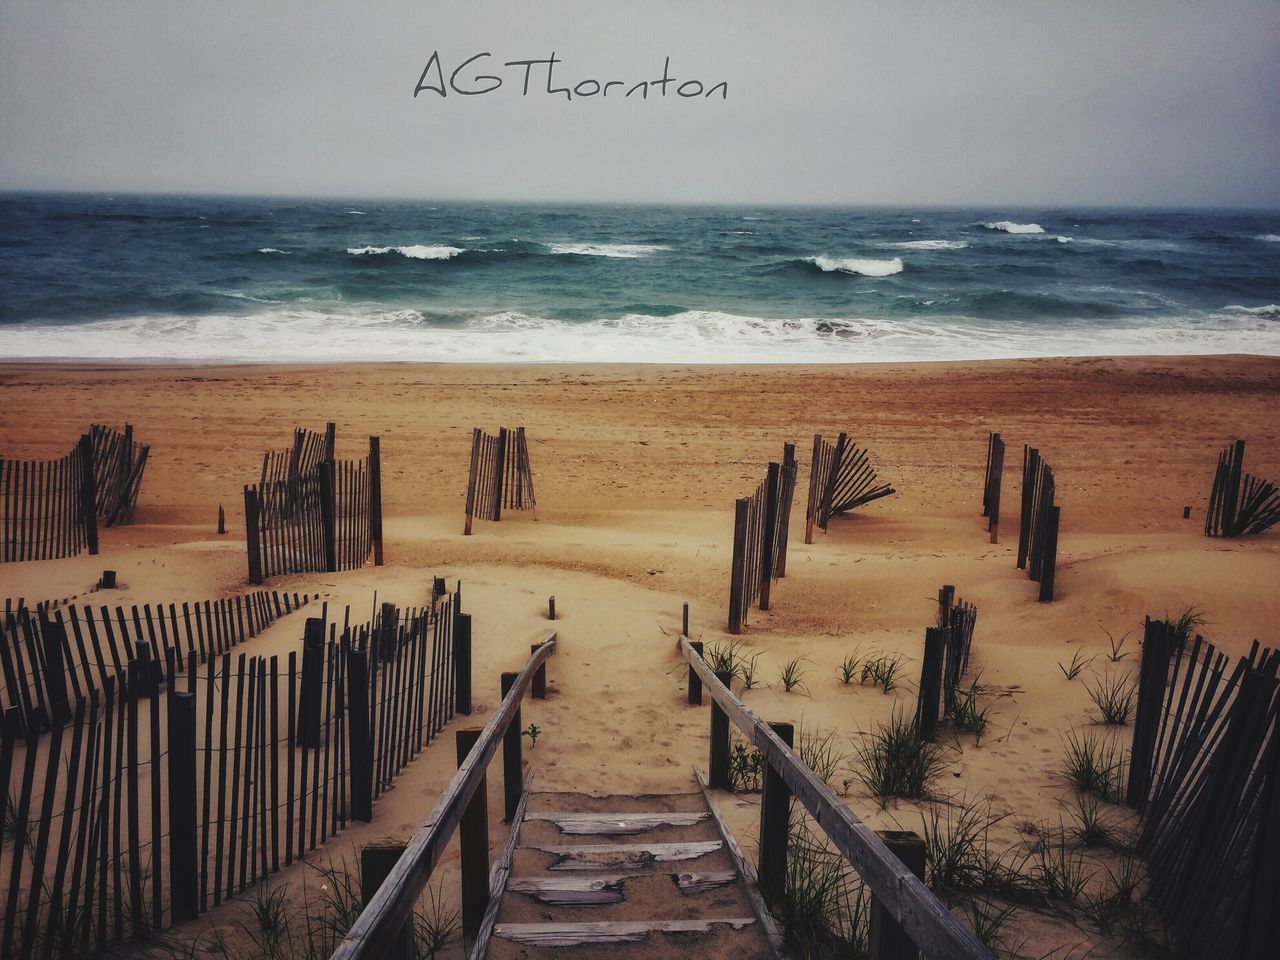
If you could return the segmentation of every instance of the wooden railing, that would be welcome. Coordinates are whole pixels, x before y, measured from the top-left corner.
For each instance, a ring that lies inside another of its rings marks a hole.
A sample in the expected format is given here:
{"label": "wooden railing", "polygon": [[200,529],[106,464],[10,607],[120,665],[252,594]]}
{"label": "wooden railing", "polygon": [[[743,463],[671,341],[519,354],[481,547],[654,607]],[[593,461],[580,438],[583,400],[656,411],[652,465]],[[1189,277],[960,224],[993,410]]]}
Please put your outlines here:
{"label": "wooden railing", "polygon": [[485,780],[487,769],[500,743],[504,746],[505,793],[508,817],[512,816],[512,797],[518,798],[521,792],[519,711],[524,692],[532,685],[535,697],[545,693],[545,661],[555,652],[557,635],[553,632],[535,648],[521,673],[505,679],[503,701],[481,731],[458,731],[460,766],[423,825],[412,838],[333,955],[334,960],[365,960],[401,955],[403,930],[412,928],[414,907],[454,832],[461,826],[462,908],[464,932],[475,932],[488,907],[490,897]]}
{"label": "wooden railing", "polygon": [[[760,839],[759,884],[767,897],[786,874],[788,831],[787,803],[792,795],[799,799],[834,846],[848,859],[873,895],[871,960],[902,955],[884,948],[898,934],[907,936],[926,956],[954,960],[991,960],[992,955],[885,843],[875,831],[862,822],[800,758],[779,733],[732,694],[725,681],[728,675],[715,673],[685,636],[679,637],[679,649],[690,665],[690,703],[700,703],[704,689],[712,697],[709,778],[711,787],[728,787],[729,721],[736,725],[761,753],[766,763]],[[898,928],[877,930],[877,914],[886,915],[883,927]],[[785,734],[790,734],[790,725],[778,724]]]}

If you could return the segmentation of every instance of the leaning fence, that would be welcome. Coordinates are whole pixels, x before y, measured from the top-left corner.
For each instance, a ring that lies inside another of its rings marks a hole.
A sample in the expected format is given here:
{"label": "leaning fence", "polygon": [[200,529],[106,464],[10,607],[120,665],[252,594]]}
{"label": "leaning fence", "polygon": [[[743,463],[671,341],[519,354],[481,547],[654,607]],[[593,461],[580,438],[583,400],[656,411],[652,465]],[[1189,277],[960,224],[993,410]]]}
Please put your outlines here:
{"label": "leaning fence", "polygon": [[96,509],[98,517],[107,527],[132,521],[149,453],[149,446],[133,440],[133,426],[126,423],[122,433],[100,424],[92,424],[90,430],[96,491]]}
{"label": "leaning fence", "polygon": [[1280,522],[1280,491],[1274,483],[1243,472],[1245,441],[1239,439],[1220,453],[1211,490],[1205,525],[1205,535],[1215,537],[1233,537],[1258,534]]}
{"label": "leaning fence", "polygon": [[1055,504],[1055,482],[1053,469],[1040,457],[1038,449],[1024,446],[1023,480],[1017,561],[1017,569],[1027,569],[1030,580],[1039,584],[1039,602],[1050,602],[1054,599],[1060,507]]}
{"label": "leaning fence", "polygon": [[735,505],[735,520],[729,603],[728,628],[731,633],[741,633],[746,625],[750,606],[758,600],[760,610],[769,610],[772,581],[785,575],[790,512],[794,493],[796,470],[794,444],[784,444],[783,463],[769,463],[766,477],[751,496],[738,499]]}
{"label": "leaning fence", "polygon": [[182,672],[171,648],[166,675],[181,677],[161,688],[143,660],[76,703],[38,742],[21,738],[15,707],[6,712],[0,732],[0,813],[14,840],[0,848],[0,875],[9,881],[0,924],[0,956],[82,956],[142,937],[211,909],[322,844],[352,821],[373,819],[373,801],[449,721],[469,679],[470,623],[451,598],[432,607],[401,612],[388,606],[368,624],[343,626],[317,618],[308,621],[302,649],[283,656],[216,655],[203,664],[193,649]]}
{"label": "leaning fence", "polygon": [[876,483],[877,473],[870,463],[868,450],[850,442],[846,433],[842,432],[834,445],[816,433],[814,439],[806,517],[805,543],[812,543],[814,525],[826,532],[831,517],[897,492],[891,486]]}
{"label": "leaning fence", "polygon": [[926,628],[915,721],[923,736],[932,736],[940,719],[952,719],[956,717],[960,681],[967,671],[978,610],[973,604],[956,600],[954,585],[944,585],[938,592],[937,626]]}
{"label": "leaning fence", "polygon": [[7,562],[73,557],[86,548],[91,555],[98,553],[97,505],[92,440],[87,433],[67,456],[52,461],[28,461],[0,458],[0,534],[4,538],[0,550],[0,561]]}
{"label": "leaning fence", "polygon": [[1166,621],[1146,621],[1126,798],[1143,816],[1137,849],[1148,860],[1148,898],[1161,910],[1187,956],[1264,956],[1274,949],[1278,921],[1275,898],[1280,867],[1280,653],[1253,644],[1248,655],[1232,661],[1198,635],[1192,639],[1178,633]]}
{"label": "leaning fence", "polygon": [[500,428],[497,437],[487,434],[477,428],[473,429],[470,465],[467,484],[464,535],[471,535],[473,518],[499,522],[503,510],[537,510],[525,430],[522,426],[514,429]]}

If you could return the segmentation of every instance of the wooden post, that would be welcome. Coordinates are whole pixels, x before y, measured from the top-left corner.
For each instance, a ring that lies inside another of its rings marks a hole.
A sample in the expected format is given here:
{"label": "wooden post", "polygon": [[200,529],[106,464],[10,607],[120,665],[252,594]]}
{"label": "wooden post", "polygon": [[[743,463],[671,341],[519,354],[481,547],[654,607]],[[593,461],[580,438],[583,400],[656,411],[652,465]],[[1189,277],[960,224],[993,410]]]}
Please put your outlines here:
{"label": "wooden post", "polygon": [[[773,903],[784,890],[787,867],[791,790],[780,774],[766,761],[761,803],[760,840],[758,871],[758,884],[766,903]],[[794,745],[794,731],[791,723],[770,723],[771,728],[790,747]]]}
{"label": "wooden post", "polygon": [[941,689],[943,656],[947,635],[946,629],[933,627],[926,629],[917,714],[917,726],[922,737],[932,737],[937,727],[939,700]]}
{"label": "wooden post", "polygon": [[1280,742],[1273,737],[1269,750],[1260,763],[1267,772],[1261,798],[1261,808],[1252,857],[1253,873],[1251,888],[1251,901],[1244,911],[1246,923],[1244,960],[1262,960],[1273,955],[1280,938]]}
{"label": "wooden post", "polygon": [[476,494],[476,489],[481,443],[481,431],[477,428],[473,428],[471,457],[466,494],[465,519],[464,535],[471,536]]}
{"label": "wooden post", "polygon": [[100,579],[99,584],[99,589],[116,589],[117,585],[117,572],[114,570],[104,570]]}
{"label": "wooden post", "polygon": [[380,658],[385,661],[392,661],[395,657],[395,647],[397,639],[399,620],[398,610],[393,603],[385,602],[381,605],[380,628],[378,639],[378,648]]}
{"label": "wooden post", "polygon": [[747,526],[750,498],[739,498],[735,505],[735,519],[728,626],[729,633],[740,634],[743,628],[744,598],[745,594]]}
{"label": "wooden post", "polygon": [[986,514],[989,518],[990,543],[994,544],[998,543],[1001,507],[1001,497],[1005,449],[1005,444],[997,432],[993,437],[992,460],[990,466],[990,488]]}
{"label": "wooden post", "polygon": [[168,771],[168,808],[170,837],[169,854],[169,891],[173,923],[195,919],[198,912],[198,888],[196,810],[196,697],[194,693],[175,690],[171,687],[168,693],[167,735]]}
{"label": "wooden post", "polygon": [[503,503],[503,487],[507,448],[509,436],[508,428],[500,428],[494,468],[494,502],[493,506],[494,512],[493,518],[495,522],[500,520]]}
{"label": "wooden post", "polygon": [[683,603],[682,618],[682,628],[681,635],[687,638],[689,637],[689,605],[687,601]]}
{"label": "wooden post", "polygon": [[[518,705],[503,737],[504,822],[512,822],[521,799],[523,779],[522,744],[522,723],[520,710]],[[505,700],[519,674],[505,671],[500,677],[501,697]]]}
{"label": "wooden post", "polygon": [[336,536],[336,490],[334,466],[333,461],[324,461],[319,466],[322,547],[326,572],[337,572]]}
{"label": "wooden post", "polygon": [[248,563],[248,577],[251,584],[260,585],[263,581],[262,559],[259,539],[260,507],[257,492],[251,487],[246,485],[244,489],[246,540]]}
{"label": "wooden post", "polygon": [[[713,697],[711,705],[709,773],[709,784],[714,789],[730,789],[729,768],[729,718]],[[717,671],[716,676],[726,687],[730,687],[732,675],[731,671]]]}
{"label": "wooden post", "polygon": [[1245,440],[1236,440],[1232,454],[1229,460],[1229,471],[1224,496],[1223,516],[1224,520],[1224,530],[1227,536],[1232,537],[1238,536],[1240,532],[1237,515],[1245,444]]}
{"label": "wooden post", "polygon": [[[782,520],[777,531],[776,550],[778,557],[774,573],[777,578],[784,578],[786,574],[787,549],[789,540],[789,531],[787,521],[790,515],[791,504],[789,500],[780,514]],[[795,443],[784,443],[784,454],[779,485],[779,494],[788,489],[794,498],[795,479],[797,471],[795,459]],[[791,479],[789,488],[786,478],[789,474]]]}
{"label": "wooden post", "polygon": [[[406,848],[405,844],[392,841],[383,841],[367,845],[361,849],[360,864],[360,883],[362,902],[367,906],[400,859]],[[415,955],[412,921],[405,923],[383,955],[390,960],[414,960]]]}
{"label": "wooden post", "polygon": [[[489,901],[489,856],[487,794],[487,776],[482,776],[471,800],[459,821],[462,927],[464,935],[473,936],[478,931]],[[480,736],[482,730],[471,728],[456,731],[456,763],[461,767]]]}
{"label": "wooden post", "polygon": [[557,619],[556,612],[555,597],[550,595],[548,602],[548,619],[553,621]]}
{"label": "wooden post", "polygon": [[820,434],[815,434],[810,464],[810,492],[807,505],[804,543],[812,544],[814,526],[820,497],[817,474],[819,469],[823,442]]}
{"label": "wooden post", "polygon": [[[873,894],[871,911],[868,955],[871,960],[918,960],[920,952],[892,915]],[[925,872],[925,845],[923,839],[913,831],[892,831],[882,830],[876,832],[891,852],[895,854],[912,873],[922,880]]]}
{"label": "wooden post", "polygon": [[1149,618],[1145,621],[1137,695],[1137,701],[1131,741],[1131,755],[1125,801],[1128,806],[1141,811],[1145,806],[1151,783],[1152,760],[1174,641],[1169,625],[1164,621],[1153,621]]}
{"label": "wooden post", "polygon": [[322,675],[325,634],[325,624],[322,618],[309,618],[305,621],[298,729],[298,744],[305,747],[316,748],[320,746],[320,719],[322,700]]}
{"label": "wooden post", "polygon": [[218,513],[217,535],[225,535],[226,531],[225,522],[225,512],[223,506],[219,504]]}
{"label": "wooden post", "polygon": [[[688,704],[693,705],[701,705],[703,701],[701,679],[691,664],[688,670]],[[690,641],[690,645],[701,658],[703,652],[703,643]]]}
{"label": "wooden post", "polygon": [[1016,567],[1024,570],[1027,563],[1032,524],[1035,522],[1032,513],[1035,488],[1039,472],[1039,457],[1038,450],[1024,445],[1024,462],[1018,549]]}
{"label": "wooden post", "polygon": [[86,434],[81,436],[78,447],[81,477],[81,496],[80,513],[85,532],[85,541],[90,555],[98,555],[99,545],[97,524],[96,483],[93,467],[93,454],[91,435]]}
{"label": "wooden post", "polygon": [[[545,661],[535,670],[531,683],[531,696],[535,699],[546,699],[546,665]],[[542,645],[542,643],[531,644],[531,654],[536,652]]]}
{"label": "wooden post", "polygon": [[1054,597],[1057,545],[1060,517],[1060,507],[1056,505],[1049,508],[1045,524],[1040,587],[1038,600],[1043,603],[1052,602]]}
{"label": "wooden post", "polygon": [[371,750],[368,675],[366,651],[352,647],[347,653],[347,719],[349,739],[350,807],[352,819],[370,823],[373,819],[372,806],[373,767]]}
{"label": "wooden post", "polygon": [[48,706],[50,723],[60,725],[70,718],[71,713],[66,686],[66,670],[63,653],[67,638],[66,630],[61,620],[50,620],[45,609],[41,607],[39,611],[40,628],[45,664],[44,677],[49,696]]}
{"label": "wooden post", "polygon": [[456,620],[453,647],[455,678],[455,713],[470,715],[472,711],[472,645],[471,614],[459,614]]}
{"label": "wooden post", "polygon": [[1185,520],[1190,518],[1191,512],[1191,506],[1184,506],[1183,513],[1183,519]]}
{"label": "wooden post", "polygon": [[369,513],[370,537],[373,548],[375,566],[383,566],[383,527],[380,458],[380,436],[369,436]]}
{"label": "wooden post", "polygon": [[[759,575],[760,581],[759,610],[769,610],[771,585],[774,575],[774,558],[777,532],[778,496],[780,481],[780,468],[777,462],[769,462],[766,480],[764,508],[765,512]],[[755,572],[749,571],[749,576]]]}

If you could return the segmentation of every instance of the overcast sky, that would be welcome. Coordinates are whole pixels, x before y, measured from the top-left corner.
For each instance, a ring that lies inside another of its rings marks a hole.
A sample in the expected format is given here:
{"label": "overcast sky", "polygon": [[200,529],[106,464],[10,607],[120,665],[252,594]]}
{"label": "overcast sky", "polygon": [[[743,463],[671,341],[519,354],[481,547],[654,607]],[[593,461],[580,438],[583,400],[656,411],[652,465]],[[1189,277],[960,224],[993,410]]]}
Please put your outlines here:
{"label": "overcast sky", "polygon": [[[0,0],[0,188],[450,198],[766,203],[1280,205],[1280,2],[1159,0],[792,2],[740,0],[411,3],[82,0]],[[412,94],[435,50],[446,79],[464,59],[483,52],[492,56],[457,75],[461,86],[477,73],[499,75],[504,86],[484,96]],[[504,61],[545,58],[555,51],[555,84],[619,80],[605,99],[545,94],[546,67],[534,68],[523,97],[524,67],[502,67]],[[621,95],[639,81],[660,79],[667,56],[677,82],[728,83],[728,99],[698,97]]]}

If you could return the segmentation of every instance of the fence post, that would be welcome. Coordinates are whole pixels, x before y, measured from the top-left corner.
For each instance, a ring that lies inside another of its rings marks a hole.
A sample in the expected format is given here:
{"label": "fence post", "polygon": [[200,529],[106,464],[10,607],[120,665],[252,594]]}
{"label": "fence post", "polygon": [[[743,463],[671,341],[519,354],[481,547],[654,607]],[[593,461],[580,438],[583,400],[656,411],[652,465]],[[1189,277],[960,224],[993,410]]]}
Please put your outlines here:
{"label": "fence post", "polygon": [[[772,764],[766,761],[761,803],[760,842],[758,869],[758,884],[766,903],[771,903],[783,892],[787,870],[791,789]],[[771,728],[790,748],[794,743],[794,731],[791,723],[770,723]]]}
{"label": "fence post", "polygon": [[335,467],[333,461],[324,461],[319,464],[322,540],[325,568],[327,572],[337,572],[336,531],[336,498]]}
{"label": "fence post", "polygon": [[[505,807],[504,808],[504,822],[511,823],[514,817],[521,798],[523,779],[522,744],[522,725],[520,709],[518,705],[505,733],[503,740],[503,774]],[[518,673],[503,672],[500,677],[501,695],[503,702],[518,678]]]}
{"label": "fence post", "polygon": [[218,512],[217,535],[226,535],[225,518],[225,511],[222,505],[219,505]]}
{"label": "fence post", "polygon": [[71,716],[66,686],[66,673],[63,652],[67,638],[65,627],[60,620],[51,620],[42,606],[39,610],[40,632],[43,643],[45,659],[45,668],[44,677],[49,696],[49,716],[51,724],[61,725]]}
{"label": "fence post", "polygon": [[305,621],[298,731],[298,743],[302,746],[316,749],[320,744],[320,717],[322,702],[322,677],[325,628],[324,620],[320,618],[309,618]]}
{"label": "fence post", "polygon": [[455,712],[469,716],[472,711],[472,645],[471,614],[459,614],[456,619],[453,646],[455,681]]}
{"label": "fence post", "polygon": [[[546,699],[546,664],[544,660],[535,671],[531,683],[531,696],[535,699]],[[531,644],[531,654],[536,652],[543,644],[541,643]]]}
{"label": "fence post", "polygon": [[1126,805],[1141,811],[1145,804],[1151,785],[1151,766],[1163,697],[1172,652],[1173,638],[1167,622],[1147,619],[1145,623],[1136,705],[1131,743],[1131,756],[1125,800]]}
{"label": "fence post", "polygon": [[248,563],[248,576],[250,584],[259,585],[263,582],[262,560],[260,548],[260,505],[257,492],[247,484],[244,489],[246,540]]}
{"label": "fence post", "polygon": [[1034,501],[1034,494],[1038,476],[1039,458],[1038,450],[1024,445],[1024,461],[1019,532],[1019,540],[1016,565],[1017,569],[1025,569],[1027,564],[1031,527],[1034,520],[1032,516],[1032,508]]}
{"label": "fence post", "polygon": [[1056,505],[1050,508],[1045,525],[1045,538],[1043,546],[1039,601],[1045,603],[1053,601],[1056,564],[1057,543],[1060,519],[1060,507]]}
{"label": "fence post", "polygon": [[375,566],[383,566],[383,530],[380,447],[380,436],[369,436],[369,512],[370,538],[372,542]]}
{"label": "fence post", "polygon": [[170,838],[169,873],[170,902],[173,923],[195,919],[198,909],[197,831],[196,826],[196,694],[170,688],[167,697],[168,806]]}
{"label": "fence post", "polygon": [[1266,782],[1262,792],[1260,814],[1252,859],[1254,866],[1250,904],[1246,911],[1246,960],[1261,960],[1272,955],[1280,935],[1280,900],[1277,895],[1280,890],[1280,741],[1273,736],[1269,750],[1269,757],[1264,757],[1260,766],[1266,771]]}
{"label": "fence post", "polygon": [[503,505],[503,498],[507,449],[509,437],[509,432],[507,428],[500,428],[494,468],[494,507],[493,520],[499,522]]}
{"label": "fence post", "polygon": [[[730,790],[729,767],[729,718],[713,697],[711,705],[710,732],[709,780],[710,788]],[[728,689],[732,678],[732,671],[717,671],[715,675]]]}
{"label": "fence post", "polygon": [[818,473],[823,443],[821,435],[815,433],[810,465],[810,486],[806,509],[806,516],[804,544],[812,544],[813,532],[820,495],[818,491]]}
{"label": "fence post", "polygon": [[476,487],[481,441],[481,430],[473,427],[471,457],[466,494],[464,535],[471,536],[476,493]]}
{"label": "fence post", "polygon": [[796,477],[798,473],[795,457],[795,443],[784,443],[784,453],[779,482],[779,494],[788,489],[788,476],[790,476],[790,497],[786,504],[786,509],[781,511],[782,521],[777,532],[776,550],[778,557],[774,572],[778,579],[785,578],[789,538],[789,521],[791,502],[794,498]]}
{"label": "fence post", "polygon": [[[687,702],[691,705],[702,705],[703,700],[702,693],[702,681],[691,663],[688,670],[688,693]],[[704,645],[701,641],[696,642],[691,641],[690,645],[701,659]]]}
{"label": "fence post", "polygon": [[[365,906],[369,904],[406,849],[406,844],[391,841],[382,841],[367,845],[361,849],[360,862],[360,887],[362,900]],[[415,960],[412,920],[404,924],[391,942],[384,956],[392,960]]]}
{"label": "fence post", "polygon": [[557,619],[556,610],[555,597],[550,595],[548,602],[548,619],[553,621]]}
{"label": "fence post", "polygon": [[89,555],[98,555],[99,545],[97,524],[96,483],[93,467],[92,439],[88,434],[83,434],[78,444],[81,478],[81,498],[80,511],[85,531],[85,538]]}
{"label": "fence post", "polygon": [[735,505],[735,518],[728,627],[730,633],[738,634],[742,633],[745,591],[747,524],[750,498],[739,498]]}
{"label": "fence post", "polygon": [[394,660],[399,621],[398,610],[393,603],[386,602],[381,605],[380,629],[378,646],[381,659],[389,661]]}
{"label": "fence post", "polygon": [[[475,793],[459,821],[462,927],[464,935],[473,936],[478,931],[489,901],[489,853],[487,799],[487,776],[481,776]],[[458,729],[456,736],[456,752],[458,767],[462,766],[481,734],[481,729]]]}
{"label": "fence post", "polygon": [[[903,930],[893,916],[873,893],[871,911],[868,953],[870,960],[918,960],[920,953],[915,944]],[[923,879],[925,871],[925,845],[923,839],[913,831],[883,831],[876,831],[886,845],[916,877]]]}
{"label": "fence post", "polygon": [[943,656],[948,632],[943,628],[932,627],[926,629],[917,714],[916,719],[921,737],[932,737],[937,727],[939,699],[941,690]]}
{"label": "fence post", "polygon": [[780,479],[780,467],[776,462],[770,462],[767,470],[764,507],[765,511],[759,575],[760,579],[760,587],[759,610],[769,610],[771,585],[774,573],[774,556],[776,543],[778,504],[778,495]]}
{"label": "fence post", "polygon": [[681,635],[687,638],[689,637],[689,605],[687,601],[683,602],[682,617],[682,626]]}
{"label": "fence post", "polygon": [[347,721],[349,730],[351,819],[372,822],[372,791],[373,769],[371,750],[368,674],[366,651],[352,647],[347,651]]}

